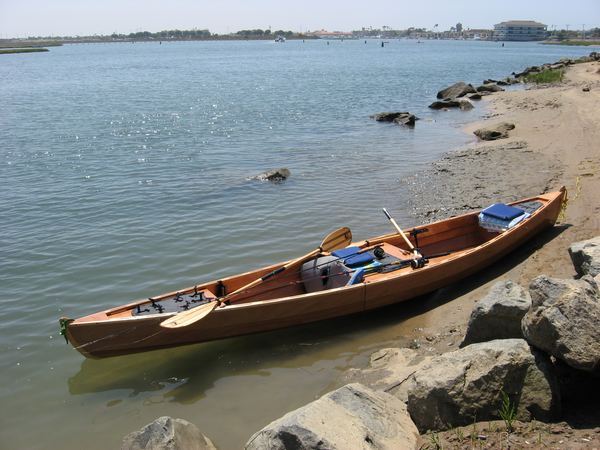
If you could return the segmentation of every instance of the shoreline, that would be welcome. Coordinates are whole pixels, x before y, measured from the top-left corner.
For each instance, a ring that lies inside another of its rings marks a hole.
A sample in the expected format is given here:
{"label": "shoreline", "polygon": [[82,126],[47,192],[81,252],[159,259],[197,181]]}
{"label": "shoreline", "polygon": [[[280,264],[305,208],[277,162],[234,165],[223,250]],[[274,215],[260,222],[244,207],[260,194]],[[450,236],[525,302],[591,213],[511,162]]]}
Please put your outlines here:
{"label": "shoreline", "polygon": [[[422,172],[402,181],[411,191],[413,214],[419,219],[430,221],[484,207],[496,201],[508,201],[566,186],[569,200],[563,220],[552,229],[531,241],[496,265],[465,281],[466,287],[453,286],[435,293],[430,297],[450,299],[419,316],[407,320],[414,325],[410,347],[423,356],[439,355],[456,349],[467,328],[473,305],[488,293],[493,284],[501,280],[508,280],[527,287],[533,278],[542,273],[553,277],[573,279],[577,276],[567,250],[571,243],[600,235],[600,198],[595,194],[600,188],[598,173],[600,165],[600,61],[574,65],[567,68],[563,82],[550,85],[530,85],[524,90],[499,92],[482,100],[487,110],[485,118],[467,125],[463,131],[470,134],[478,128],[506,121],[516,124],[508,138],[489,142],[480,141],[446,153]],[[549,440],[573,443],[598,427],[597,415],[578,411],[572,406],[565,413],[568,424],[564,422],[533,425],[537,432],[552,436]],[[456,440],[456,430],[436,434],[447,448],[463,448]],[[500,427],[498,423],[485,421],[477,424],[491,439]],[[431,448],[431,434],[421,434],[420,448]],[[518,428],[521,435],[531,434],[531,426],[519,422]],[[461,432],[468,433],[466,427]]]}
{"label": "shoreline", "polygon": [[[401,181],[412,191],[413,212],[417,222],[428,222],[484,207],[497,201],[510,201],[567,186],[569,197],[565,215],[556,226],[539,235],[492,267],[467,278],[464,282],[441,289],[421,299],[427,304],[424,311],[404,320],[402,328],[413,331],[398,341],[397,346],[415,351],[419,358],[434,357],[456,350],[465,334],[474,304],[487,295],[493,285],[500,281],[509,281],[527,287],[533,278],[542,273],[552,277],[573,279],[577,275],[567,250],[571,243],[600,235],[600,221],[593,218],[600,210],[600,199],[594,196],[600,185],[596,172],[600,167],[600,109],[600,60],[567,67],[564,81],[553,85],[529,86],[524,90],[498,92],[484,100],[488,115],[462,128],[468,134],[481,127],[508,120],[516,125],[508,138],[490,142],[480,141],[449,152],[417,174]],[[558,421],[543,423],[535,420],[530,423],[515,421],[513,439],[518,439],[538,449],[548,445],[579,444],[583,441],[597,444],[600,417],[587,406],[571,401]],[[502,421],[481,421],[469,426],[437,432],[421,433],[417,448],[436,448],[436,442],[446,448],[464,448],[463,437],[476,428],[488,443],[505,442],[508,438]],[[347,370],[330,388],[336,389],[361,379],[361,371],[370,372],[365,366]],[[536,447],[531,436],[543,443]],[[376,352],[370,361],[377,361],[380,355]]]}
{"label": "shoreline", "polygon": [[[600,221],[593,218],[600,210],[600,199],[595,198],[595,192],[600,186],[597,171],[600,167],[600,113],[597,106],[600,101],[600,60],[567,67],[564,81],[553,85],[529,86],[524,90],[498,92],[481,100],[487,111],[483,119],[467,124],[463,129],[468,134],[481,127],[509,120],[516,126],[508,138],[490,142],[479,141],[449,152],[417,174],[401,180],[401,184],[411,190],[413,214],[417,222],[428,222],[484,207],[496,201],[508,201],[560,188],[564,184],[570,195],[564,219],[556,226],[538,236],[493,266],[454,285],[439,290],[423,298],[423,309],[402,321],[402,329],[413,331],[398,338],[394,345],[413,349],[420,357],[437,356],[457,349],[465,333],[474,303],[483,298],[497,281],[510,281],[526,286],[537,275],[543,273],[553,277],[573,279],[576,275],[567,250],[570,244],[600,234]],[[529,423],[517,422],[515,428],[520,437],[532,435],[543,437],[545,444],[572,443],[595,433],[600,423],[597,413],[575,411],[572,404],[560,422],[542,423],[535,421]],[[431,448],[433,436],[442,440],[445,448],[463,448],[456,441],[458,428],[445,432],[421,434],[418,448]],[[506,438],[501,421],[475,423],[489,444]],[[329,392],[353,381],[352,373],[366,368],[358,367],[349,370],[330,384]],[[459,432],[467,436],[470,426]],[[379,347],[391,344],[382,342]],[[598,438],[592,437],[594,445]]]}

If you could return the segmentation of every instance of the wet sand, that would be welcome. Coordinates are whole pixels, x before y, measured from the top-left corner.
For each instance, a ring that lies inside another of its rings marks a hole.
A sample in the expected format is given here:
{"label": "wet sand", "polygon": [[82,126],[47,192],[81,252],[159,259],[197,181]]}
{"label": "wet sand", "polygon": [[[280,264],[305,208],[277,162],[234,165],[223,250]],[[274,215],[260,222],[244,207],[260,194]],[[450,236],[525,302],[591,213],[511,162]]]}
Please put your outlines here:
{"label": "wet sand", "polygon": [[[541,235],[499,263],[466,281],[464,295],[455,292],[451,302],[446,302],[424,314],[412,318],[415,347],[423,343],[435,351],[429,343],[444,339],[439,349],[450,347],[462,337],[473,303],[483,296],[497,279],[509,279],[527,285],[531,279],[541,273],[561,277],[574,277],[575,272],[567,252],[570,243],[600,234],[600,194],[600,98],[600,61],[569,66],[564,81],[558,85],[532,86],[524,90],[500,92],[484,98],[480,103],[488,112],[483,121],[468,125],[464,131],[470,134],[476,129],[502,122],[514,123],[516,127],[507,139],[485,142],[473,138],[473,143],[466,148],[448,153],[425,170],[401,181],[411,192],[411,205],[416,222],[429,222],[481,208],[498,201],[510,201],[567,186],[569,199],[565,216],[555,228]],[[447,296],[442,290],[436,296]]]}

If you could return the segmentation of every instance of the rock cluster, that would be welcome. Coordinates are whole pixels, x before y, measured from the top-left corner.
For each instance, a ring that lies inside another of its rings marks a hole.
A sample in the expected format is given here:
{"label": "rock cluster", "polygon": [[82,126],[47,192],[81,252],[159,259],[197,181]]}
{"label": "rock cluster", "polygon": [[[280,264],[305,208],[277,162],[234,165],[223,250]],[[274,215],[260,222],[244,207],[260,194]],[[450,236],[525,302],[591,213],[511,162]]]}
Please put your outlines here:
{"label": "rock cluster", "polygon": [[513,72],[513,76],[518,80],[522,79],[527,76],[535,74],[540,73],[546,70],[554,70],[566,68],[568,66],[575,64],[590,62],[600,60],[600,53],[596,52],[591,52],[589,56],[582,56],[582,57],[573,59],[569,58],[563,58],[558,61],[551,63],[544,64],[540,66],[531,66],[527,68],[520,72]]}
{"label": "rock cluster", "polygon": [[404,125],[414,127],[416,120],[420,119],[414,115],[408,112],[384,112],[376,114],[369,116],[379,122],[390,122],[395,123],[399,125]]}
{"label": "rock cluster", "polygon": [[[494,92],[504,91],[498,84],[506,85],[510,83],[492,80],[485,80],[483,85],[476,88],[471,84],[461,81],[439,91],[436,96],[439,100],[430,104],[429,108],[438,110],[452,108],[459,108],[465,111],[473,109],[473,105],[469,100],[479,100],[484,95],[488,95]],[[463,98],[465,96],[469,101]]]}
{"label": "rock cluster", "polygon": [[443,89],[438,92],[436,97],[439,99],[453,99],[457,98],[462,97],[468,94],[477,92],[475,88],[470,84],[460,81],[448,87]]}

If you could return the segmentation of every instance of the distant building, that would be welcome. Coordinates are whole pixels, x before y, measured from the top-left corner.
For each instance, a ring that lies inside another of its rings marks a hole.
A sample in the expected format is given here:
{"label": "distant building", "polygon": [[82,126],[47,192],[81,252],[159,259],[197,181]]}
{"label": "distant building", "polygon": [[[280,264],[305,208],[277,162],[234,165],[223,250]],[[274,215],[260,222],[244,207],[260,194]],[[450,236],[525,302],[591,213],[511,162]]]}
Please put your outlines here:
{"label": "distant building", "polygon": [[489,29],[468,29],[462,32],[463,39],[486,40],[490,40],[493,34],[494,34],[493,30]]}
{"label": "distant building", "polygon": [[330,32],[322,29],[317,31],[304,33],[309,36],[314,36],[323,39],[342,39],[346,38],[349,39],[353,37],[353,34],[350,32],[334,31]]}
{"label": "distant building", "polygon": [[533,21],[516,20],[499,23],[494,26],[494,39],[502,41],[537,41],[545,39],[547,26],[541,23]]}

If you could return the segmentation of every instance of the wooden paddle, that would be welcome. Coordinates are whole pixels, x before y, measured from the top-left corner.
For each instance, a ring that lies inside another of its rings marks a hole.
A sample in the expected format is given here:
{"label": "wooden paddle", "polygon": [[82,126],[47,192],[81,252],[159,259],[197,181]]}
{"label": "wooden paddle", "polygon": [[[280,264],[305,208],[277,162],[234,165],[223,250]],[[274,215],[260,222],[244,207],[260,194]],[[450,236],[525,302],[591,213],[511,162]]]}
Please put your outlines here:
{"label": "wooden paddle", "polygon": [[188,326],[200,320],[209,314],[216,308],[233,297],[254,287],[260,284],[274,276],[285,271],[294,266],[314,257],[322,252],[330,252],[348,246],[352,240],[352,234],[350,229],[346,227],[342,227],[326,236],[323,240],[318,248],[305,255],[293,260],[265,275],[215,301],[196,307],[187,311],[181,312],[160,323],[160,326],[166,328],[176,328]]}
{"label": "wooden paddle", "polygon": [[415,259],[420,258],[422,258],[422,256],[408,239],[405,234],[388,212],[385,207],[384,209],[383,207],[383,211],[392,224],[396,229],[399,235],[401,235],[404,240],[412,251],[413,251],[415,258]]}

